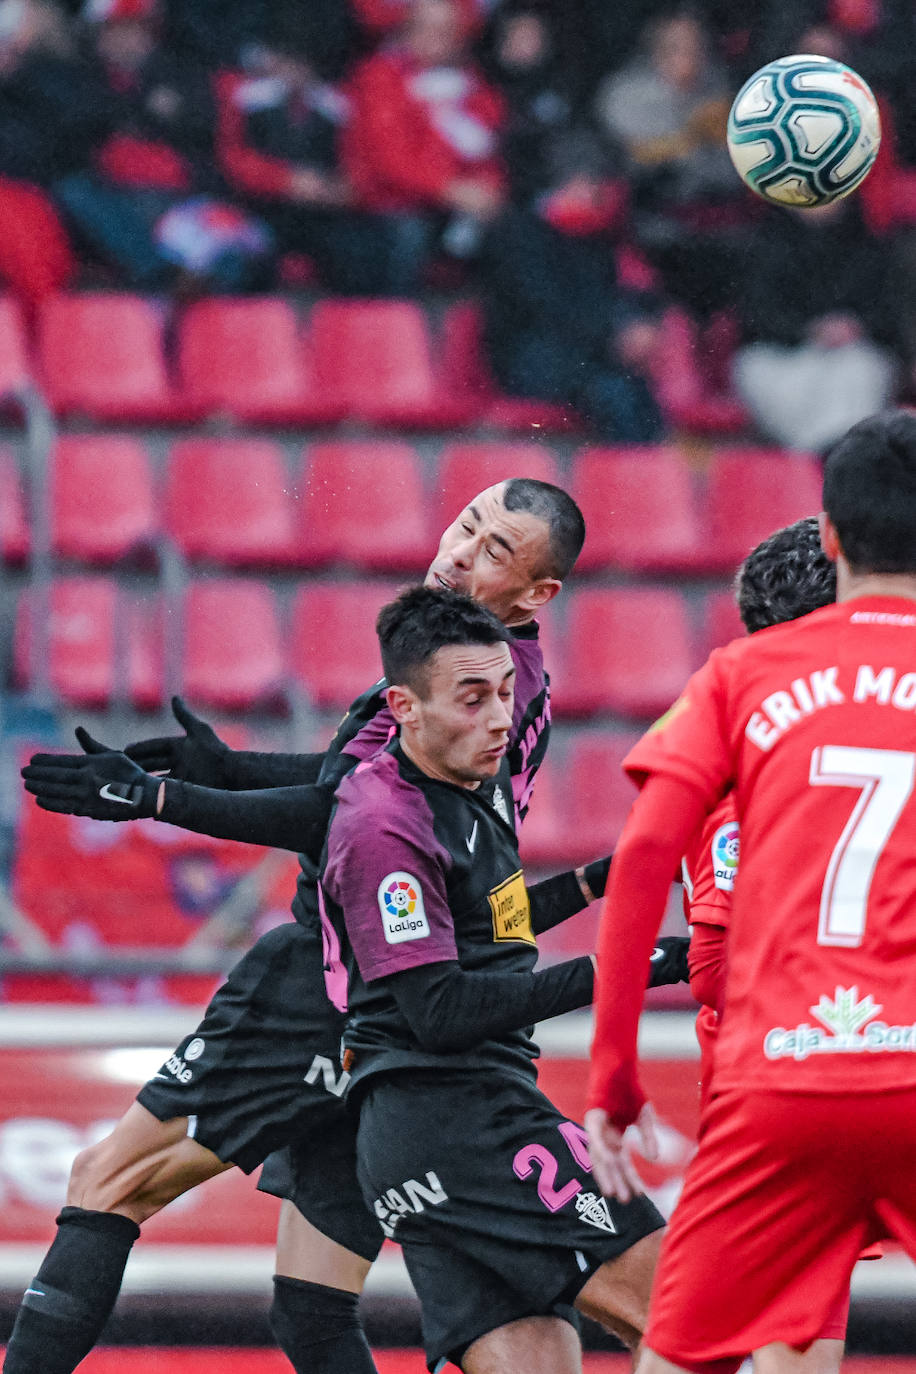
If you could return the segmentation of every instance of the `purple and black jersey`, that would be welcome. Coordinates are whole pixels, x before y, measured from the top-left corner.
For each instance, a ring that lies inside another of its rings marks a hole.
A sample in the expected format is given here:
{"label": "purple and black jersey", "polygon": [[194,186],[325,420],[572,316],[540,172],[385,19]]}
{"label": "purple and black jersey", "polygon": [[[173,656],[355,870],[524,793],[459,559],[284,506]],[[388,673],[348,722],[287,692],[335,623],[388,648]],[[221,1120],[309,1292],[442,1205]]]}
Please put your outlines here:
{"label": "purple and black jersey", "polygon": [[352,1079],[395,1068],[479,1066],[483,1063],[529,1065],[538,1052],[527,1030],[512,1031],[485,1041],[463,1054],[433,1052],[418,1045],[385,980],[389,975],[457,959],[464,971],[508,974],[531,973],[538,959],[528,896],[520,866],[510,795],[511,780],[505,759],[497,777],[472,790],[430,778],[415,767],[396,742],[349,774],[338,788],[336,809],[329,830],[320,888],[328,967],[327,990],[338,1009],[350,1013],[344,1043],[357,1057]]}

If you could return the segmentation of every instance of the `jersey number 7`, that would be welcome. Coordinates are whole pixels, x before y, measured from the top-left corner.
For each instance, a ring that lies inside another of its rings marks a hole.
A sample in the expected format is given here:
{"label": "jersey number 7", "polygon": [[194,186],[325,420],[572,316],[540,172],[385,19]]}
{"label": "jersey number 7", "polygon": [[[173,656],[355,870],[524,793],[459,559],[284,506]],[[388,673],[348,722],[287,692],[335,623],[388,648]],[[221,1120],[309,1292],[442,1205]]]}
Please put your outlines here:
{"label": "jersey number 7", "polygon": [[876,864],[913,790],[916,773],[916,754],[904,752],[826,744],[812,752],[809,777],[810,784],[860,788],[860,795],[832,853],[822,889],[819,919],[818,941],[820,945],[858,947],[864,936],[868,898]]}

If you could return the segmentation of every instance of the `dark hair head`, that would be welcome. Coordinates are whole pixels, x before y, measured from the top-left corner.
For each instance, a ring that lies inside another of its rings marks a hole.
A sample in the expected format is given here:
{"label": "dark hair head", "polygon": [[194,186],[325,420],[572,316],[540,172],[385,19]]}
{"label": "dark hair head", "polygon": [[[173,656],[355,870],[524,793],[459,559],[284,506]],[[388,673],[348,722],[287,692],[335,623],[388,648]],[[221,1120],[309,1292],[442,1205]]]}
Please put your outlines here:
{"label": "dark hair head", "polygon": [[417,586],[408,589],[381,609],[376,624],[384,673],[388,683],[408,686],[422,698],[428,693],[428,662],[439,649],[455,645],[493,645],[511,642],[511,634],[494,615],[466,594],[446,589]]}
{"label": "dark hair head", "polygon": [[777,531],[759,544],[745,559],[738,571],[735,584],[739,613],[749,633],[798,618],[836,600],[836,573],[834,564],[826,557],[821,546],[817,518],[812,516]]}
{"label": "dark hair head", "polygon": [[531,478],[513,478],[506,481],[502,503],[507,511],[523,511],[543,521],[548,529],[548,547],[545,562],[538,572],[538,577],[552,577],[562,581],[571,572],[585,539],[585,522],[579,507],[567,493],[555,485]]}
{"label": "dark hair head", "polygon": [[901,409],[882,412],[857,423],[829,449],[825,463],[823,493],[824,508],[836,530],[845,559],[854,572],[897,573],[916,573],[916,412]]}

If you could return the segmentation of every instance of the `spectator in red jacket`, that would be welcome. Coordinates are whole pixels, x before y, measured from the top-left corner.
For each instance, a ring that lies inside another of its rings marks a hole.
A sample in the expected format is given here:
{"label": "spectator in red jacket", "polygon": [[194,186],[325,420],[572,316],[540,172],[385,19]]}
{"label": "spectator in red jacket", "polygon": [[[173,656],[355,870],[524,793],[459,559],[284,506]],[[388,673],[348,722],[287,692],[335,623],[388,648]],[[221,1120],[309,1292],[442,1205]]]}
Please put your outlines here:
{"label": "spectator in red jacket", "polygon": [[459,0],[415,0],[396,42],[367,59],[357,70],[351,84],[352,113],[344,143],[345,160],[360,206],[385,217],[389,229],[392,275],[405,291],[415,289],[420,270],[438,242],[457,256],[471,256],[486,226],[496,218],[505,203],[506,178],[498,147],[504,118],[503,102],[470,62],[467,52],[467,30]]}
{"label": "spectator in red jacket", "polygon": [[[413,0],[351,0],[352,9],[359,24],[370,37],[377,38],[389,37],[405,23]],[[463,22],[467,25],[468,31],[474,31],[480,27],[492,5],[492,0],[458,0],[462,13]]]}
{"label": "spectator in red jacket", "polygon": [[353,189],[339,162],[338,145],[347,117],[347,101],[337,89],[318,80],[311,57],[309,33],[291,12],[278,11],[264,27],[262,39],[252,48],[248,71],[223,73],[217,82],[219,113],[217,144],[221,169],[234,193],[271,224],[281,250],[306,254],[314,263],[324,284],[337,294],[382,295],[387,291],[385,225],[381,219],[353,207]]}

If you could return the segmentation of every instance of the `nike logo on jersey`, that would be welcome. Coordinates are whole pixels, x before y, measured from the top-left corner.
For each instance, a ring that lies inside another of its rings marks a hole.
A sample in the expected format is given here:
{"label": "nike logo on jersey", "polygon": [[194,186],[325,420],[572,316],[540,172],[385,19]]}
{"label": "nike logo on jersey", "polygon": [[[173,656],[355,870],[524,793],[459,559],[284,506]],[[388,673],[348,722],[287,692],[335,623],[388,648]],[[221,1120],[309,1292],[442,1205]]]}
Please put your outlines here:
{"label": "nike logo on jersey", "polygon": [[472,856],[476,847],[478,828],[478,821],[475,820],[470,836],[466,837],[466,844],[469,852]]}
{"label": "nike logo on jersey", "polygon": [[111,789],[116,788],[124,789],[126,786],[132,795],[135,788],[128,784],[113,783],[106,783],[99,789],[99,796],[104,799],[132,806],[136,804],[131,795],[126,796],[121,792]]}
{"label": "nike logo on jersey", "polygon": [[25,1295],[46,1296],[43,1290],[39,1290],[31,1287],[25,1290]]}

